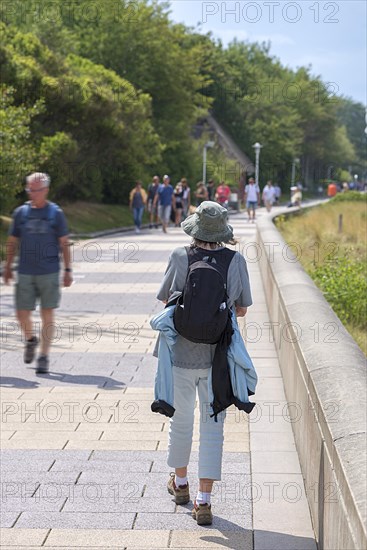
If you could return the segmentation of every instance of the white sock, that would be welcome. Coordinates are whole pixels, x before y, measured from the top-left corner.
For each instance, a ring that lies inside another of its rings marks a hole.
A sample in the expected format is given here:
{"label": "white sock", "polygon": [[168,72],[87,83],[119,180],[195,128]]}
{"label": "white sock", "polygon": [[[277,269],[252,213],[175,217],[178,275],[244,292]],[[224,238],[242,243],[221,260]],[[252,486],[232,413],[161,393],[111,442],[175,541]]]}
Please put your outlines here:
{"label": "white sock", "polygon": [[211,493],[198,491],[196,499],[196,503],[199,505],[202,504],[209,504],[210,506],[211,500]]}
{"label": "white sock", "polygon": [[187,476],[183,477],[178,477],[180,476],[175,475],[175,483],[176,487],[182,486],[187,484],[188,482]]}

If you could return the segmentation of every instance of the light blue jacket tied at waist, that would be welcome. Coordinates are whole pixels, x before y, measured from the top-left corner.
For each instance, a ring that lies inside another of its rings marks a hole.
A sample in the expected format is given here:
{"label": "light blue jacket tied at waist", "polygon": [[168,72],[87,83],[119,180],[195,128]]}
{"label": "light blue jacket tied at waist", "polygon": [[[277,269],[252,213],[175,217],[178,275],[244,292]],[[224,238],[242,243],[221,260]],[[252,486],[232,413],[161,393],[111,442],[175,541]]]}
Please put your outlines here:
{"label": "light blue jacket tied at waist", "polygon": [[[167,416],[173,416],[175,410],[173,406],[174,401],[172,348],[176,341],[177,333],[173,321],[174,305],[165,308],[158,314],[151,319],[150,324],[153,330],[159,331],[158,354],[158,363],[155,381],[155,400],[152,406],[152,411],[161,413]],[[230,310],[233,333],[231,343],[227,352],[227,358],[233,394],[240,402],[249,404],[249,412],[255,404],[249,401],[249,396],[255,393],[258,378],[251,359],[247,351],[239,330],[237,319],[234,313]],[[208,375],[208,390],[209,402],[213,403],[212,377]]]}

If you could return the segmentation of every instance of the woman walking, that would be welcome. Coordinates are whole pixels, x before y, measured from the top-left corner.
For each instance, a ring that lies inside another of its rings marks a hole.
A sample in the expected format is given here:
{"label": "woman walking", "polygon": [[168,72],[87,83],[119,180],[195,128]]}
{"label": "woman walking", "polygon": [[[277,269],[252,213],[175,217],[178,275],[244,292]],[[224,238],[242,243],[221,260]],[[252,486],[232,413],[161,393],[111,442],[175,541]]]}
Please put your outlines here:
{"label": "woman walking", "polygon": [[[214,481],[221,479],[221,474],[223,443],[223,423],[225,415],[224,410],[217,415],[209,415],[208,410],[210,401],[208,379],[210,379],[216,344],[194,343],[177,334],[172,350],[173,392],[173,415],[170,421],[167,464],[176,470],[170,476],[167,487],[169,493],[173,495],[177,504],[187,504],[190,498],[188,475],[188,467],[192,443],[196,392],[198,392],[200,405],[200,437],[198,475],[199,479],[199,489],[195,499],[192,514],[199,525],[211,525],[213,518],[211,508],[211,494]],[[204,261],[213,262],[222,265],[229,252],[224,243],[235,244],[232,227],[227,223],[228,214],[227,210],[215,202],[205,201],[197,209],[195,213],[182,222],[181,227],[193,239],[189,250],[184,247],[175,248],[172,253],[157,298],[167,304],[174,293],[183,291],[189,264],[189,252]],[[235,316],[241,317],[245,315],[252,301],[248,275],[245,258],[236,251],[230,260],[227,272],[227,306],[230,310],[235,322]],[[246,397],[254,392],[257,378],[250,360],[251,381],[247,384]],[[248,387],[252,390],[247,393]]]}
{"label": "woman walking", "polygon": [[184,219],[188,216],[189,210],[191,203],[191,191],[186,178],[182,178],[181,181],[181,185],[183,190],[182,203],[183,206],[182,213]]}
{"label": "woman walking", "polygon": [[136,233],[140,233],[140,229],[144,210],[147,200],[147,195],[146,191],[142,187],[142,183],[139,179],[135,186],[130,193],[129,202],[129,206],[133,213],[134,224]]}
{"label": "woman walking", "polygon": [[180,182],[176,185],[174,193],[175,201],[175,208],[174,212],[175,216],[175,227],[179,227],[181,223],[183,208],[183,199],[184,191],[182,187],[181,182]]}
{"label": "woman walking", "polygon": [[195,192],[196,202],[196,206],[198,206],[203,202],[208,200],[208,191],[206,187],[202,181],[201,181],[197,183],[197,189]]}

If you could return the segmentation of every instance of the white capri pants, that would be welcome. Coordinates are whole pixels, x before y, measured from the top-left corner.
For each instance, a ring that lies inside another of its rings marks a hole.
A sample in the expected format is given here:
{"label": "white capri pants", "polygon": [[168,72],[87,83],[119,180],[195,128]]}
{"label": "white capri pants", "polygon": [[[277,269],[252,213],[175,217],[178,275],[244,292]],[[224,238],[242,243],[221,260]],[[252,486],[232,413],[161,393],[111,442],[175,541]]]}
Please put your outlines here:
{"label": "white capri pants", "polygon": [[174,389],[174,404],[175,412],[170,421],[167,465],[174,468],[188,467],[192,443],[194,419],[194,413],[196,398],[196,389],[198,390],[200,411],[200,431],[198,477],[216,480],[221,480],[221,471],[224,435],[223,434],[225,412],[219,413],[217,422],[209,416],[212,412],[208,398],[208,376],[211,371],[210,369],[192,369],[173,367]]}

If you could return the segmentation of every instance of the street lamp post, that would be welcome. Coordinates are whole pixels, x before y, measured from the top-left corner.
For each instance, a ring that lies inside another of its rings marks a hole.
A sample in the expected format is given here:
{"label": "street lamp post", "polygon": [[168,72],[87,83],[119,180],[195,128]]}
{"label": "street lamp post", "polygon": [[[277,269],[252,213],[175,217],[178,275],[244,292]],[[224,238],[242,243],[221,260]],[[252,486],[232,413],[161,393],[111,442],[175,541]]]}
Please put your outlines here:
{"label": "street lamp post", "polygon": [[259,163],[260,151],[262,147],[262,146],[260,143],[256,142],[253,146],[253,147],[255,150],[256,159],[255,164],[255,182],[258,187],[259,184]]}
{"label": "street lamp post", "polygon": [[294,186],[295,182],[295,178],[296,164],[298,164],[300,160],[299,158],[294,158],[292,162],[292,169],[291,182],[291,186]]}
{"label": "street lamp post", "polygon": [[204,186],[206,183],[206,172],[207,154],[207,148],[211,148],[214,147],[215,143],[214,141],[209,141],[204,145],[203,150],[203,180]]}

